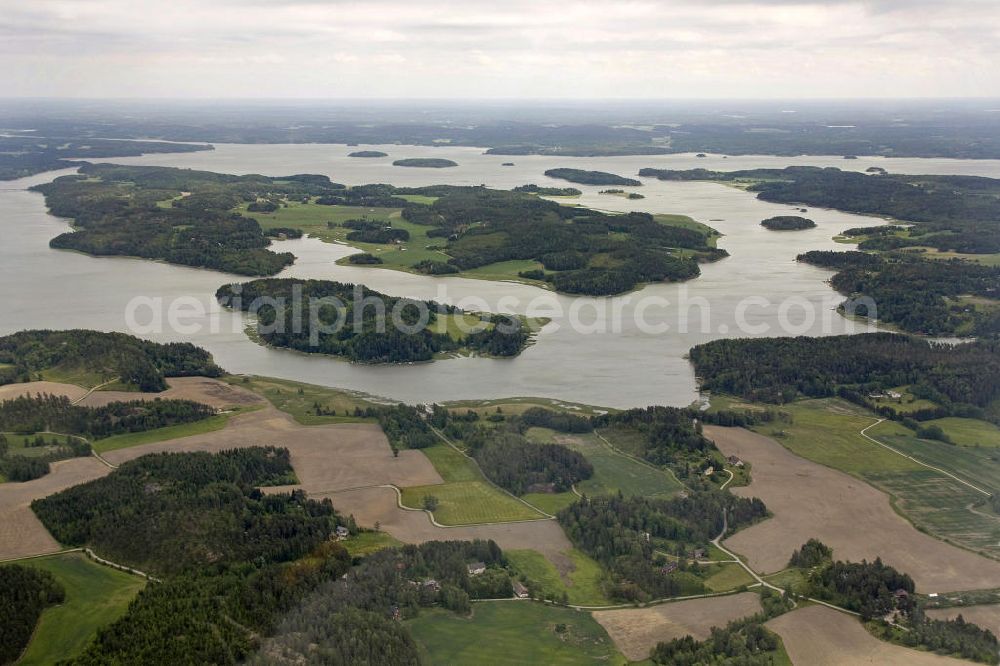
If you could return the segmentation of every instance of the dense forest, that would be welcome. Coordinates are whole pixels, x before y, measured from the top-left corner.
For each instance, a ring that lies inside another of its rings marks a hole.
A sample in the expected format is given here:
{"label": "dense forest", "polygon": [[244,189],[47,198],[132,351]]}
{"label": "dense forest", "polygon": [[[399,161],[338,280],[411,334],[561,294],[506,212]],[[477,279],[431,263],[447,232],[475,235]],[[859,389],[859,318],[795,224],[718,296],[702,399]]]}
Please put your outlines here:
{"label": "dense forest", "polygon": [[670,571],[654,558],[654,549],[686,554],[693,547],[704,547],[728,525],[728,530],[735,530],[766,517],[767,509],[759,499],[738,498],[724,491],[699,491],[686,496],[667,499],[652,499],[641,497],[604,496],[584,499],[559,512],[558,518],[571,542],[610,570],[612,580],[610,592],[615,598],[627,601],[645,601],[657,598],[702,593],[702,584],[681,570]]}
{"label": "dense forest", "polygon": [[623,177],[616,174],[599,171],[593,171],[571,168],[556,168],[547,170],[543,174],[549,177],[561,179],[576,183],[582,184],[604,186],[641,186],[641,182],[635,179]]}
{"label": "dense forest", "polygon": [[221,305],[250,312],[257,316],[256,334],[267,344],[303,352],[341,356],[353,361],[368,363],[394,363],[432,360],[436,354],[452,352],[473,352],[494,356],[516,356],[529,341],[530,331],[523,319],[501,315],[482,315],[476,330],[460,336],[449,335],[446,327],[439,327],[439,318],[461,314],[456,308],[431,301],[423,302],[393,297],[356,285],[322,280],[264,279],[241,284],[229,284],[219,288],[216,295]]}
{"label": "dense forest", "polygon": [[257,204],[258,210],[271,210],[267,202],[276,207],[275,198],[321,196],[343,192],[343,186],[332,183],[326,176],[305,175],[271,178],[257,175],[237,176],[163,167],[130,167],[102,164],[82,166],[79,175],[65,176],[34,188],[45,195],[46,203],[53,214],[72,219],[76,230],[58,236],[50,242],[51,247],[77,250],[96,255],[128,255],[246,275],[272,275],[295,261],[291,253],[276,253],[267,249],[271,242],[256,220],[233,211],[240,203]]}
{"label": "dense forest", "polygon": [[116,401],[103,406],[93,407],[72,404],[67,396],[37,395],[33,396],[23,396],[0,402],[0,431],[24,433],[53,432],[79,436],[94,440],[130,432],[137,432],[202,420],[216,414],[215,409],[194,401],[179,399],[159,399],[148,401]]}
{"label": "dense forest", "polygon": [[767,620],[790,610],[793,606],[793,602],[770,589],[764,587],[761,592],[762,611],[751,616],[732,621],[722,628],[713,627],[708,638],[700,642],[689,636],[658,643],[651,652],[650,657],[654,663],[670,666],[695,666],[706,664],[717,666],[771,666],[778,663],[776,653],[780,644],[779,639],[763,625]]}
{"label": "dense forest", "polygon": [[479,187],[436,186],[396,191],[439,197],[430,205],[411,204],[403,209],[403,216],[408,222],[430,226],[427,236],[447,239],[448,265],[463,271],[503,261],[530,259],[540,262],[545,270],[536,277],[550,283],[558,292],[607,295],[628,291],[645,282],[686,280],[699,275],[698,261],[708,261],[727,256],[725,252],[712,247],[707,232],[661,223],[647,213],[612,214],[562,205],[526,193],[495,190]]}
{"label": "dense forest", "polygon": [[0,664],[12,664],[18,660],[30,641],[42,613],[49,606],[60,604],[65,600],[65,590],[49,572],[15,564],[0,565],[0,608],[3,614],[3,619],[0,623]]}
{"label": "dense forest", "polygon": [[62,331],[42,330],[26,330],[0,338],[0,363],[8,367],[0,367],[0,385],[35,380],[46,370],[80,371],[97,375],[106,380],[116,380],[142,391],[158,392],[167,389],[166,377],[196,376],[219,377],[223,371],[214,363],[208,352],[189,343],[175,343],[161,344],[147,341],[122,333],[109,333],[79,329]]}
{"label": "dense forest", "polygon": [[[852,314],[892,323],[907,331],[936,335],[992,335],[1000,333],[1000,267],[990,267],[956,259],[945,261],[926,261],[915,255],[892,253],[882,255],[858,251],[837,252],[829,251],[810,251],[798,256],[798,260],[815,265],[838,270],[831,280],[831,286],[850,298],[841,307]],[[862,299],[872,299],[873,309]]]}
{"label": "dense forest", "polygon": [[270,447],[254,447],[213,454],[200,452],[152,454],[125,463],[106,477],[76,486],[32,503],[32,509],[58,542],[70,546],[91,546],[104,557],[159,574],[175,574],[211,564],[217,566],[245,561],[280,562],[300,558],[328,538],[339,520],[328,500],[321,502],[308,501],[299,490],[290,494],[261,494],[257,486],[282,485],[295,482],[287,450]]}
{"label": "dense forest", "polygon": [[[297,663],[414,665],[420,663],[415,644],[399,620],[416,616],[421,608],[436,605],[463,615],[471,611],[471,600],[481,598],[506,598],[512,596],[511,579],[503,567],[506,563],[502,552],[493,541],[471,541],[431,542],[380,551],[369,556],[343,579],[324,584],[283,620],[275,636],[265,642],[254,664]],[[472,562],[482,562],[487,568],[484,573],[469,575],[467,566]]]}
{"label": "dense forest", "polygon": [[999,420],[995,402],[1000,395],[1000,342],[994,339],[983,339],[959,345],[948,345],[890,333],[873,333],[815,338],[808,337],[717,340],[692,348],[689,355],[704,389],[737,395],[747,399],[775,403],[789,402],[800,396],[819,397],[839,395],[868,406],[866,396],[900,386],[911,385],[914,392],[939,404],[944,411],[926,417],[937,418],[948,414]]}
{"label": "dense forest", "polygon": [[[564,492],[570,490],[574,483],[591,478],[594,470],[590,462],[580,453],[558,444],[540,444],[532,442],[518,433],[501,431],[482,437],[473,447],[473,455],[486,476],[496,484],[516,495],[532,492]],[[476,440],[470,438],[464,441],[469,444]]]}
{"label": "dense forest", "polygon": [[793,230],[802,230],[816,227],[816,223],[811,219],[799,216],[783,215],[785,216],[776,216],[767,218],[761,221],[760,225],[770,230],[782,231]]}
{"label": "dense forest", "polygon": [[209,145],[178,144],[155,141],[115,140],[96,138],[89,138],[28,135],[21,136],[5,134],[0,137],[0,181],[17,179],[46,171],[79,167],[80,163],[69,159],[92,159],[162,153],[183,153],[214,149]]}

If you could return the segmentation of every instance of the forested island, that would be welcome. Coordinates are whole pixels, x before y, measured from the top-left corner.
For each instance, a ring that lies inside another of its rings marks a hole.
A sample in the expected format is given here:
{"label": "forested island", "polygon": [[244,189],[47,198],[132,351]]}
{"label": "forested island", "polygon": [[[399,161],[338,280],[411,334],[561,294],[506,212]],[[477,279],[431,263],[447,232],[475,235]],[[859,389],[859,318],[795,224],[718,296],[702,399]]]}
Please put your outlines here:
{"label": "forested island", "polygon": [[156,167],[123,167],[103,164],[82,166],[79,175],[65,176],[34,188],[45,195],[46,203],[53,214],[72,219],[75,230],[58,236],[49,242],[53,248],[77,250],[95,255],[122,255],[139,257],[251,276],[274,274],[295,261],[292,253],[276,253],[266,248],[272,243],[255,220],[232,210],[245,201],[262,211],[277,205],[272,198],[320,196],[343,191],[325,176],[301,175],[278,178],[259,176],[235,176],[198,171]]}
{"label": "forested island", "polygon": [[[698,263],[728,256],[714,246],[717,232],[686,218],[639,213],[613,214],[561,205],[536,196],[544,191],[528,186],[517,192],[465,186],[396,187],[381,184],[346,187],[324,176],[307,174],[283,177],[237,176],[171,168],[87,165],[79,173],[39,187],[52,213],[73,218],[76,230],[53,238],[50,245],[100,255],[131,255],[252,276],[271,276],[294,261],[293,254],[270,251],[271,238],[294,238],[303,234],[299,224],[326,239],[334,228],[350,229],[335,239],[358,243],[373,259],[352,260],[433,275],[451,274],[515,260],[531,263],[508,273],[509,277],[541,281],[562,292],[606,296],[629,291],[646,282],[689,280],[699,274]],[[374,218],[322,223],[323,207],[330,207],[330,217],[340,214],[339,205],[374,209]],[[402,243],[395,253],[373,253],[368,246]],[[402,223],[393,224],[387,220],[394,209],[401,212]],[[574,188],[556,188],[562,196],[579,191]]]}
{"label": "forested island", "polygon": [[914,223],[906,237],[892,243],[895,247],[924,246],[973,254],[1000,252],[1000,234],[998,228],[1000,205],[1000,179],[971,176],[945,176],[874,173],[870,174],[816,167],[788,167],[783,169],[760,169],[720,172],[703,169],[681,170],[641,169],[638,175],[663,180],[706,180],[744,184],[762,200],[778,203],[811,205],[868,215],[883,216]]}
{"label": "forested island", "polygon": [[[829,282],[836,290],[852,299],[841,305],[843,310],[860,317],[876,317],[879,321],[891,323],[906,331],[931,335],[996,335],[1000,329],[1000,268],[956,259],[945,261],[933,261],[902,253],[885,253],[810,251],[798,256],[799,261],[838,270]],[[876,309],[870,312],[867,304],[858,299],[871,298]]]}
{"label": "forested island", "polygon": [[[766,201],[822,206],[857,213],[886,216],[914,224],[845,230],[845,238],[858,238],[860,249],[881,254],[865,257],[858,253],[806,252],[798,260],[839,270],[830,283],[849,299],[842,308],[854,316],[875,317],[910,332],[932,335],[992,335],[1000,331],[1000,268],[985,262],[1000,251],[1000,179],[965,176],[890,175],[878,170],[869,174],[842,171],[834,168],[792,167],[724,172],[697,169],[681,171],[642,169],[639,174],[664,180],[709,180],[742,184]],[[873,299],[877,311],[851,301],[865,298]]]}
{"label": "forested island", "polygon": [[[268,345],[309,353],[327,354],[365,363],[394,363],[432,360],[439,355],[470,353],[501,357],[516,356],[527,345],[532,334],[528,321],[523,318],[496,314],[471,315],[455,308],[430,301],[422,302],[392,297],[362,286],[321,280],[267,279],[240,284],[231,284],[220,287],[216,295],[221,305],[254,313],[257,319],[255,335]],[[299,312],[293,306],[294,298],[302,298]],[[309,314],[315,305],[315,321]],[[323,299],[334,300],[341,305],[337,306]],[[469,331],[461,330],[459,320]],[[425,313],[427,320],[421,321],[421,313]],[[398,317],[400,325],[395,325],[394,317]]]}
{"label": "forested island", "polygon": [[42,136],[26,135],[0,135],[0,180],[11,180],[53,170],[78,167],[80,159],[94,159],[164,153],[182,153],[211,150],[214,146],[154,141],[116,140],[97,138],[83,138],[71,136]]}
{"label": "forested island", "polygon": [[407,158],[393,161],[392,166],[422,168],[446,168],[458,166],[458,163],[449,159],[439,158]]}
{"label": "forested island", "polygon": [[381,151],[369,150],[362,150],[349,153],[347,157],[360,158],[374,158],[387,157],[389,154]]}
{"label": "forested island", "polygon": [[535,184],[526,185],[514,187],[512,191],[517,192],[521,192],[535,194],[542,196],[562,196],[566,197],[579,196],[583,193],[579,189],[570,187],[564,188],[539,186]]}
{"label": "forested island", "polygon": [[801,230],[815,228],[816,224],[813,220],[799,216],[774,216],[761,221],[760,225],[770,230],[780,231]]}
{"label": "forested island", "polygon": [[612,173],[571,168],[556,168],[544,171],[544,175],[554,178],[562,179],[577,183],[591,185],[628,186],[641,186],[641,182],[637,180],[620,176]]}
{"label": "forested island", "polygon": [[698,262],[715,260],[728,255],[714,246],[715,232],[701,225],[676,223],[644,213],[612,214],[562,205],[529,194],[477,187],[433,186],[424,188],[396,189],[397,194],[418,194],[437,197],[430,205],[412,204],[403,209],[402,216],[408,223],[427,227],[427,238],[446,238],[444,267],[467,270],[513,260],[532,260],[538,262],[537,267],[521,273],[521,277],[544,281],[560,292],[597,295],[609,295],[628,291],[645,282],[686,280],[699,275]]}
{"label": "forested island", "polygon": [[56,380],[70,378],[80,383],[94,385],[111,381],[118,382],[123,389],[157,392],[167,389],[166,377],[198,376],[217,377],[223,373],[206,351],[189,343],[153,343],[125,334],[76,329],[63,331],[43,330],[23,331],[0,338],[0,385],[42,379]]}

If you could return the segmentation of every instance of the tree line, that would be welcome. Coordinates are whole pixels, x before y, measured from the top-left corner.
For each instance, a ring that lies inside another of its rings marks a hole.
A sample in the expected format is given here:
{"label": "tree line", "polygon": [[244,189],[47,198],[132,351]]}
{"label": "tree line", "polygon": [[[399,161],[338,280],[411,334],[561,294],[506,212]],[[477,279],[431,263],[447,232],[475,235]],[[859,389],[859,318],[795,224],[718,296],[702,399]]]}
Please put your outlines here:
{"label": "tree line", "polygon": [[142,391],[159,392],[168,388],[165,378],[170,377],[195,376],[219,377],[223,371],[213,362],[209,353],[189,343],[153,343],[125,334],[76,329],[63,331],[41,330],[27,330],[0,338],[0,362],[11,367],[0,367],[0,384],[37,380],[41,372],[52,369],[79,370],[100,375],[106,379],[116,379]]}
{"label": "tree line", "polygon": [[0,566],[0,609],[3,609],[3,620],[0,624],[0,664],[12,664],[19,659],[29,643],[43,611],[50,606],[61,604],[65,599],[65,589],[50,572],[22,565],[10,564]]}
{"label": "tree line", "polygon": [[1000,392],[1000,341],[986,338],[959,345],[949,345],[891,333],[864,334],[822,337],[764,338],[718,340],[693,347],[688,355],[705,389],[737,395],[749,400],[781,404],[802,397],[825,397],[840,395],[868,405],[868,393],[911,384],[924,395],[933,396],[949,414],[994,420],[998,418],[994,403]]}

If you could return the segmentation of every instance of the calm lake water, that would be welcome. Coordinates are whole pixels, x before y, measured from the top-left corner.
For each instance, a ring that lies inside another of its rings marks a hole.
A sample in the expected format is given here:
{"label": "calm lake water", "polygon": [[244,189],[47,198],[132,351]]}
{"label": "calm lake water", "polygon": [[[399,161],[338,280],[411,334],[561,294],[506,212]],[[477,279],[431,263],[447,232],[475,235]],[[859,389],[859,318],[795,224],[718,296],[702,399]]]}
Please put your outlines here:
{"label": "calm lake water", "polygon": [[[457,278],[432,278],[379,269],[334,265],[353,248],[306,239],[277,243],[275,249],[292,251],[299,259],[281,275],[358,282],[391,295],[448,301],[471,308],[532,314],[554,318],[532,346],[516,359],[455,358],[426,364],[367,366],[261,347],[245,338],[243,316],[220,309],[212,295],[221,284],[241,279],[216,272],[123,258],[97,258],[48,248],[48,240],[68,229],[67,221],[47,215],[42,197],[25,189],[71,171],[60,171],[0,184],[0,335],[26,328],[89,328],[132,332],[157,341],[187,340],[204,347],[230,372],[267,375],[351,389],[409,402],[537,396],[615,407],[656,404],[687,405],[698,397],[695,378],[685,355],[691,346],[720,337],[754,335],[825,335],[865,330],[838,316],[832,309],[840,299],[825,282],[832,273],[794,261],[797,254],[810,249],[848,249],[830,238],[847,227],[881,224],[883,220],[819,209],[808,210],[818,228],[800,232],[771,232],[759,226],[761,218],[795,212],[791,207],[758,201],[752,194],[712,183],[667,183],[643,178],[645,199],[634,201],[596,193],[603,188],[574,185],[585,192],[576,202],[597,208],[686,214],[723,232],[719,243],[731,257],[702,267],[701,277],[683,284],[655,284],[628,295],[611,298],[569,297],[526,285]],[[481,148],[380,146],[388,158],[364,159],[345,157],[356,148],[336,145],[221,145],[212,152],[113,159],[115,163],[175,166],[234,173],[321,173],[346,184],[385,182],[399,185],[468,184],[507,188],[523,184],[570,185],[541,175],[544,170],[559,166],[604,170],[632,177],[640,167],[737,169],[807,164],[862,170],[874,164],[894,172],[964,174],[1000,177],[1000,161],[815,157],[787,158],[760,156],[696,158],[692,155],[601,158],[514,157],[483,155]],[[429,156],[451,158],[461,166],[447,169],[415,169],[390,166],[393,159]],[[169,304],[179,309],[181,327],[166,327]],[[130,327],[127,311],[136,298],[146,299],[133,311],[140,328]],[[150,326],[154,311],[161,313],[164,327]]]}

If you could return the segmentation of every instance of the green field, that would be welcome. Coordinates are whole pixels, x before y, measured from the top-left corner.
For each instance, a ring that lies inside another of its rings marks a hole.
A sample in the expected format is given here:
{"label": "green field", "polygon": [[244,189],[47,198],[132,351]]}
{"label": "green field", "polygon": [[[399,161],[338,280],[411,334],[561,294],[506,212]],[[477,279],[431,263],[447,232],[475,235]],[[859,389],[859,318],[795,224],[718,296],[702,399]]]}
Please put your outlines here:
{"label": "green field", "polygon": [[50,571],[66,589],[66,603],[44,611],[37,629],[23,659],[18,663],[23,665],[52,664],[79,654],[94,637],[99,629],[111,623],[123,615],[132,599],[145,585],[144,579],[94,563],[81,553],[70,553],[43,558],[24,560],[18,563]]}
{"label": "green field", "polygon": [[724,563],[717,565],[712,565],[710,569],[706,572],[708,574],[704,582],[707,589],[712,592],[723,592],[733,590],[745,585],[753,584],[755,581],[743,567],[735,563]]}
{"label": "green field", "polygon": [[[868,411],[839,399],[800,400],[780,407],[792,416],[793,422],[755,426],[754,430],[773,437],[797,455],[851,474],[890,494],[894,508],[922,530],[944,540],[996,557],[1000,556],[1000,521],[984,507],[975,508],[986,496],[939,472],[925,467],[862,437],[858,431],[875,423],[875,417]],[[1000,487],[1000,452],[991,447],[968,447],[918,439],[913,432],[895,421],[885,421],[866,431],[871,437],[921,461],[956,475],[988,491]]]}
{"label": "green field", "polygon": [[409,487],[402,489],[402,501],[405,506],[413,508],[423,508],[423,497],[430,495],[436,497],[440,503],[433,513],[436,521],[444,525],[459,525],[527,520],[544,518],[542,514],[484,481],[461,481],[434,485]]}
{"label": "green field", "polygon": [[[50,367],[39,373],[44,381],[77,385],[89,389],[116,378],[93,371],[79,368],[63,367]],[[135,386],[124,386],[119,390],[135,390]]]}
{"label": "green field", "polygon": [[513,397],[508,398],[489,400],[475,400],[453,401],[443,403],[443,405],[453,411],[460,413],[467,411],[473,411],[484,417],[497,412],[518,415],[531,408],[538,407],[574,414],[586,417],[607,412],[608,410],[593,406],[580,403],[573,403],[545,398],[523,397]]}
{"label": "green field", "polygon": [[801,569],[794,568],[790,568],[762,577],[768,582],[778,587],[792,591],[798,594],[807,594],[809,585],[805,575]]}
{"label": "green field", "polygon": [[987,447],[996,448],[1000,447],[1000,428],[993,424],[985,421],[975,419],[954,417],[948,417],[921,422],[923,426],[939,425],[953,443],[967,447]]}
{"label": "green field", "polygon": [[[562,435],[546,428],[531,428],[526,435],[533,440],[543,443],[558,442],[583,454],[594,467],[594,476],[576,485],[579,493],[589,495],[615,494],[620,491],[627,495],[656,496],[670,496],[683,488],[669,473],[634,460],[613,450],[594,433]],[[612,443],[619,444],[613,438]]]}
{"label": "green field", "polygon": [[[251,390],[265,398],[280,410],[289,414],[302,425],[319,425],[333,423],[372,421],[365,419],[353,416],[355,408],[367,408],[379,404],[372,400],[352,392],[291,381],[257,376],[229,376],[224,380],[232,384]],[[326,410],[336,410],[336,416],[316,416],[314,409],[314,403],[318,403]]]}
{"label": "green field", "polygon": [[215,415],[198,421],[146,431],[121,434],[92,442],[92,448],[99,453],[103,453],[135,446],[213,432],[224,428],[231,417],[239,413],[252,412],[253,408],[234,409],[232,413]]}
{"label": "green field", "polygon": [[560,664],[575,665],[593,663],[616,665],[627,663],[602,627],[587,613],[525,601],[475,603],[471,619],[441,610],[423,611],[419,617],[407,623],[418,645],[423,663],[448,665],[469,664]]}
{"label": "green field", "polygon": [[559,511],[575,503],[579,498],[576,494],[570,491],[559,493],[527,493],[521,496],[526,501],[549,514],[554,515]]}
{"label": "green field", "polygon": [[596,606],[609,605],[613,603],[602,591],[604,573],[599,564],[580,551],[574,548],[567,553],[575,568],[566,574],[568,580],[564,580],[551,562],[537,551],[531,550],[506,550],[505,554],[513,569],[542,591],[543,596],[558,599],[565,593],[571,604],[585,606]]}
{"label": "green field", "polygon": [[389,534],[385,532],[366,531],[350,537],[343,541],[343,544],[352,557],[358,557],[365,556],[384,549],[396,547],[403,544]]}

